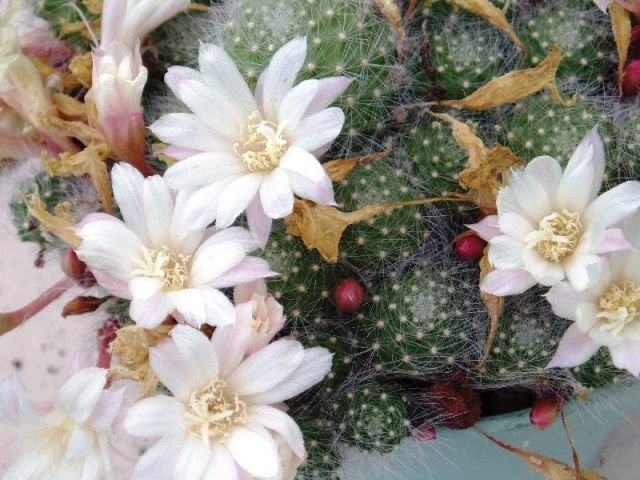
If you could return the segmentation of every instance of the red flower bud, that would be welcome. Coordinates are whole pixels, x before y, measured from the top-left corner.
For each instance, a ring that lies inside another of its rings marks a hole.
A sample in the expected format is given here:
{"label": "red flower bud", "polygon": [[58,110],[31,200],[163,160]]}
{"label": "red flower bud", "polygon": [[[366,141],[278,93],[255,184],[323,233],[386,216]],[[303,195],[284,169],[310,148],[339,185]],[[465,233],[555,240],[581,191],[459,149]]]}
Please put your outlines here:
{"label": "red flower bud", "polygon": [[358,311],[364,302],[365,298],[365,293],[361,284],[356,280],[352,278],[348,278],[343,280],[337,285],[334,298],[336,306],[341,312],[352,313]]}
{"label": "red flower bud", "polygon": [[419,394],[418,399],[419,404],[417,406],[424,411],[426,416],[441,425],[454,429],[464,429],[472,427],[479,419],[481,415],[481,398],[475,391],[459,387],[451,382],[443,382],[434,384]]}
{"label": "red flower bud", "polygon": [[486,245],[486,242],[474,233],[469,231],[464,233],[457,238],[455,244],[455,254],[465,260],[471,261],[480,259],[483,255],[484,249]]}
{"label": "red flower bud", "polygon": [[560,396],[556,394],[551,394],[537,400],[533,406],[530,413],[530,421],[532,425],[541,430],[544,430],[551,426],[556,420],[562,410],[564,403],[564,399]]}
{"label": "red flower bud", "polygon": [[67,276],[76,280],[80,280],[84,277],[86,270],[86,264],[79,259],[76,253],[73,249],[67,249],[63,254],[61,258],[61,269]]}
{"label": "red flower bud", "polygon": [[626,96],[633,96],[637,95],[640,91],[640,60],[634,60],[628,64],[624,71],[622,79],[622,93]]}

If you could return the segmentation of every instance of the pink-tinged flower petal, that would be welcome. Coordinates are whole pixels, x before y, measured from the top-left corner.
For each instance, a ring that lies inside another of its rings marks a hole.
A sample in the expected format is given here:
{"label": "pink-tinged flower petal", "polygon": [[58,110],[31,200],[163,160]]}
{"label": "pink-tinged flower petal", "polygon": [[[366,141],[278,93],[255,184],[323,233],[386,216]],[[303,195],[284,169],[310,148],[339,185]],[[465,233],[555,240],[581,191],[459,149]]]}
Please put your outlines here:
{"label": "pink-tinged flower petal", "polygon": [[272,227],[272,219],[265,213],[261,203],[259,195],[255,195],[249,204],[246,211],[248,228],[255,238],[260,248],[265,249]]}
{"label": "pink-tinged flower petal", "polygon": [[247,358],[227,376],[227,388],[241,396],[250,395],[264,392],[269,390],[285,379],[301,365],[305,355],[302,345],[295,340],[281,339],[260,350]]}
{"label": "pink-tinged flower petal", "polygon": [[[117,388],[113,387],[109,390],[104,391],[98,403],[92,413],[88,421],[95,430],[100,431],[108,431],[119,416],[125,399],[125,394],[127,387],[123,387]],[[135,384],[130,388],[138,388]]]}
{"label": "pink-tinged flower petal", "polygon": [[515,270],[495,270],[490,272],[484,279],[481,285],[481,289],[486,292],[498,296],[506,296],[520,294],[537,284],[536,280],[530,273],[523,269]]}
{"label": "pink-tinged flower petal", "polygon": [[540,217],[534,217],[528,214],[520,205],[517,200],[513,190],[508,186],[504,186],[499,190],[496,203],[499,214],[501,216],[507,213],[512,213],[524,218],[533,225],[537,225],[544,216]]}
{"label": "pink-tinged flower petal", "polygon": [[240,263],[246,256],[247,252],[244,246],[234,241],[228,241],[226,242],[217,242],[214,244],[203,244],[197,251],[193,258],[191,267],[190,278],[190,285],[195,286],[204,285],[220,276]]}
{"label": "pink-tinged flower petal", "polygon": [[308,151],[313,151],[327,145],[330,145],[340,133],[343,127],[345,119],[344,112],[338,107],[331,107],[304,118],[297,126],[293,136],[292,145]]}
{"label": "pink-tinged flower petal", "polygon": [[539,156],[530,161],[525,168],[525,172],[530,178],[542,186],[551,202],[553,203],[556,198],[556,193],[562,177],[562,168],[557,160],[549,156]]}
{"label": "pink-tinged flower petal", "polygon": [[235,317],[233,306],[227,297],[220,291],[208,286],[202,286],[197,288],[180,290],[169,293],[177,311],[183,316],[185,322],[199,329],[203,324],[216,325],[225,325],[233,322]]}
{"label": "pink-tinged flower petal", "polygon": [[552,286],[563,280],[565,277],[565,273],[562,264],[548,261],[541,256],[536,250],[528,248],[523,250],[522,256],[524,267],[536,280],[539,283],[546,286]]}
{"label": "pink-tinged flower petal", "polygon": [[289,137],[294,133],[298,125],[302,119],[308,106],[311,102],[318,91],[319,85],[319,81],[315,79],[309,79],[301,82],[291,89],[282,100],[278,110],[278,125],[284,125],[284,133]]}
{"label": "pink-tinged flower petal", "polygon": [[567,281],[562,281],[551,288],[544,296],[550,304],[555,314],[561,317],[574,321],[576,320],[576,312],[579,304],[589,298],[590,294],[587,292],[577,292]]}
{"label": "pink-tinged flower petal", "polygon": [[239,365],[245,356],[252,332],[252,306],[249,302],[235,306],[236,316],[236,320],[234,324],[216,328],[211,338],[211,342],[218,355],[218,359],[220,370],[220,375],[224,377]]}
{"label": "pink-tinged flower petal", "polygon": [[304,350],[304,359],[297,369],[276,386],[265,392],[248,396],[244,398],[247,403],[253,405],[272,405],[289,399],[305,391],[320,382],[329,372],[331,368],[333,355],[326,349],[317,347]]}
{"label": "pink-tinged flower petal", "polygon": [[334,195],[333,185],[330,178],[326,175],[319,182],[313,182],[304,176],[287,170],[286,172],[292,190],[298,197],[310,200],[321,205],[337,205]]}
{"label": "pink-tinged flower petal", "polygon": [[76,426],[72,431],[67,443],[67,447],[64,456],[64,463],[70,463],[76,461],[85,456],[91,451],[93,440],[85,430],[79,426]]}
{"label": "pink-tinged flower petal", "polygon": [[228,450],[224,445],[217,443],[211,446],[211,455],[208,468],[202,480],[215,480],[219,479],[230,480],[240,480],[235,461]]}
{"label": "pink-tinged flower petal", "polygon": [[495,237],[503,234],[499,227],[498,222],[500,217],[496,215],[485,216],[480,222],[473,224],[469,224],[465,226],[477,233],[484,240],[488,241]]}
{"label": "pink-tinged flower petal", "polygon": [[122,39],[119,38],[122,27],[122,20],[126,17],[127,4],[127,0],[109,0],[104,3],[101,18],[101,26],[100,33],[101,41],[105,46]]}
{"label": "pink-tinged flower petal", "polygon": [[596,4],[602,11],[602,12],[607,13],[607,10],[610,4],[613,3],[613,0],[594,0]]}
{"label": "pink-tinged flower petal", "polygon": [[108,273],[98,270],[93,270],[92,273],[96,279],[97,283],[111,294],[120,298],[127,299],[131,299],[131,295],[129,289],[129,283]]}
{"label": "pink-tinged flower petal", "polygon": [[287,175],[284,170],[279,168],[274,170],[264,178],[260,187],[260,199],[264,210],[267,215],[273,219],[283,218],[291,213],[293,209],[294,197]]}
{"label": "pink-tinged flower petal", "polygon": [[183,443],[174,468],[174,478],[195,479],[201,479],[209,463],[211,454],[210,448],[203,443],[201,439],[192,435],[187,435]]}
{"label": "pink-tinged flower petal", "polygon": [[616,345],[609,348],[610,353],[613,363],[617,368],[626,370],[636,377],[640,377],[640,342],[627,339],[625,341],[621,342]]}
{"label": "pink-tinged flower petal", "polygon": [[181,66],[169,66],[165,75],[164,80],[167,85],[176,96],[178,95],[179,86],[181,82],[188,80],[194,80],[204,84],[205,80],[203,74],[199,71],[192,68]]}
{"label": "pink-tinged flower petal", "polygon": [[224,182],[218,182],[193,192],[186,190],[179,190],[176,196],[169,237],[169,242],[167,246],[185,255],[192,255],[203,241],[207,228],[213,221],[215,214],[215,207],[212,203],[216,193],[220,192],[224,186]]}
{"label": "pink-tinged flower petal", "polygon": [[565,169],[558,191],[558,208],[563,208],[575,212],[582,212],[585,208],[597,195],[601,187],[604,173],[604,147],[595,127],[581,142],[570,159]]}
{"label": "pink-tinged flower petal", "polygon": [[596,305],[597,298],[585,301],[579,303],[576,308],[575,319],[576,317],[575,324],[582,333],[589,333],[592,327],[597,324],[599,320],[597,316],[600,310]]}
{"label": "pink-tinged flower petal", "polygon": [[130,2],[126,20],[133,19],[137,21],[127,22],[128,29],[132,30],[137,34],[138,38],[146,37],[150,32],[179,13],[187,9],[189,5],[189,0],[153,0],[139,1]]}
{"label": "pink-tinged flower petal", "polygon": [[251,201],[256,195],[263,181],[268,177],[263,173],[251,173],[240,176],[228,183],[221,195],[218,201],[216,220],[216,226],[219,228],[225,228],[231,225],[243,211],[245,211]]}
{"label": "pink-tinged flower petal", "polygon": [[87,264],[91,271],[102,270],[112,276],[127,282],[131,277],[131,273],[143,251],[143,246],[138,236],[117,219],[113,217],[109,220],[90,222],[77,229],[76,233],[82,238],[82,243],[76,250],[78,257]]}
{"label": "pink-tinged flower petal", "polygon": [[319,182],[329,177],[328,176],[325,170],[317,159],[305,150],[295,146],[292,146],[287,152],[280,162],[280,167],[304,177],[308,179],[312,182]]}
{"label": "pink-tinged flower petal", "polygon": [[565,261],[564,265],[567,278],[574,290],[581,291],[591,287],[596,283],[603,270],[605,260],[601,257],[597,255],[579,255],[575,254]]}
{"label": "pink-tinged flower petal", "polygon": [[0,384],[0,424],[10,425],[18,422],[29,421],[35,418],[35,414],[31,405],[23,389],[18,380],[17,376],[14,374]]}
{"label": "pink-tinged flower petal", "polygon": [[194,156],[202,152],[199,150],[186,147],[181,147],[173,145],[169,145],[167,146],[158,148],[158,152],[174,158],[178,161],[184,160],[192,156]]}
{"label": "pink-tinged flower petal", "polygon": [[255,257],[247,257],[235,267],[229,270],[217,278],[209,282],[209,286],[216,288],[224,288],[229,287],[263,278],[271,277],[279,274],[272,271],[268,263],[263,259]]}
{"label": "pink-tinged flower petal", "polygon": [[493,266],[499,269],[503,269],[510,270],[522,267],[523,263],[524,247],[522,243],[512,238],[505,235],[500,235],[492,239],[489,246],[489,260]]}
{"label": "pink-tinged flower petal", "polygon": [[599,255],[619,251],[632,249],[633,247],[626,239],[621,229],[615,228],[605,230],[603,238],[596,252]]}
{"label": "pink-tinged flower petal", "polygon": [[169,234],[174,206],[172,195],[166,183],[160,176],[155,175],[144,180],[142,196],[144,211],[150,243],[148,246],[156,249],[160,249],[168,243],[167,239]]}
{"label": "pink-tinged flower petal", "polygon": [[279,459],[275,444],[271,438],[267,435],[261,435],[253,430],[242,427],[234,427],[225,443],[225,446],[231,454],[239,466],[255,477],[262,478],[270,478],[277,477],[279,470]]}
{"label": "pink-tinged flower petal", "polygon": [[132,480],[174,480],[173,468],[177,461],[177,457],[181,447],[182,437],[164,437],[157,442],[146,451],[140,458],[136,464]]}
{"label": "pink-tinged flower petal", "polygon": [[528,234],[536,229],[532,223],[523,216],[513,213],[500,214],[498,224],[502,233],[520,241],[524,241],[524,239]]}
{"label": "pink-tinged flower petal", "polygon": [[329,77],[318,80],[319,83],[318,90],[309,106],[308,106],[304,116],[308,117],[325,109],[331,105],[351,84],[354,79],[342,76],[338,77]]}
{"label": "pink-tinged flower petal", "polygon": [[205,43],[200,45],[199,56],[199,65],[204,77],[205,82],[214,90],[218,90],[225,93],[227,98],[231,98],[238,102],[241,107],[246,118],[253,112],[257,110],[257,105],[249,88],[234,62],[224,50],[218,46],[210,43]]}
{"label": "pink-tinged flower petal", "polygon": [[105,387],[107,370],[94,367],[90,367],[79,371],[64,384],[59,391],[56,401],[56,406],[79,423],[85,422],[89,417],[98,403]]}
{"label": "pink-tinged flower petal", "polygon": [[278,112],[281,102],[292,87],[306,56],[307,48],[306,38],[301,37],[297,37],[286,44],[275,53],[263,74],[264,76],[262,83],[262,112],[267,120],[274,121],[277,119]]}
{"label": "pink-tinged flower petal", "polygon": [[[202,368],[202,366],[197,364],[189,363],[190,358],[198,355],[193,355],[186,359],[177,348],[174,341],[168,340],[150,349],[150,364],[154,372],[158,377],[162,384],[168,388],[180,401],[185,402],[189,397],[190,393],[201,388],[210,382],[215,377],[207,376],[207,372],[212,370],[209,368]],[[205,335],[194,329],[194,334]],[[214,357],[214,365],[218,365]],[[192,328],[184,326],[182,328]]]}
{"label": "pink-tinged flower petal", "polygon": [[151,329],[155,328],[163,322],[175,309],[175,307],[170,298],[164,291],[159,291],[150,297],[143,299],[133,298],[130,305],[129,314],[132,319],[139,326],[143,328]]}
{"label": "pink-tinged flower petal", "polygon": [[636,181],[628,181],[617,186],[607,191],[594,200],[587,208],[582,219],[583,223],[588,224],[594,222],[600,222],[605,228],[611,226],[619,222],[626,217],[637,212],[640,207],[640,182]]}
{"label": "pink-tinged flower petal", "polygon": [[248,302],[253,299],[254,295],[265,296],[269,293],[268,292],[266,282],[262,279],[251,282],[245,283],[235,286],[233,294],[234,303],[237,304]]}
{"label": "pink-tinged flower petal", "polygon": [[[170,113],[162,116],[149,127],[152,132],[162,141],[171,145],[172,148],[185,148],[201,152],[212,152],[233,154],[232,147],[232,143],[226,137],[212,129],[195,115],[190,113]],[[166,155],[172,155],[171,151],[165,150]]]}
{"label": "pink-tinged flower petal", "polygon": [[252,405],[247,410],[247,421],[250,423],[256,423],[266,428],[279,434],[291,448],[296,456],[300,458],[306,458],[306,452],[302,432],[293,419],[285,413],[273,407],[264,405]]}
{"label": "pink-tinged flower petal", "polygon": [[129,229],[133,231],[145,244],[149,244],[149,238],[147,232],[147,218],[145,215],[143,199],[144,178],[141,173],[130,165],[125,163],[117,163],[113,168],[111,172],[114,197],[125,223]]}
{"label": "pink-tinged flower petal", "polygon": [[181,356],[185,362],[195,367],[200,369],[202,381],[207,382],[218,376],[219,371],[216,351],[206,336],[201,332],[191,327],[182,325],[178,325],[171,330],[171,338]]}
{"label": "pink-tinged flower petal", "polygon": [[590,336],[580,331],[574,323],[567,330],[561,340],[554,356],[546,368],[568,368],[580,365],[584,363],[588,360],[596,353],[600,346],[592,340]]}

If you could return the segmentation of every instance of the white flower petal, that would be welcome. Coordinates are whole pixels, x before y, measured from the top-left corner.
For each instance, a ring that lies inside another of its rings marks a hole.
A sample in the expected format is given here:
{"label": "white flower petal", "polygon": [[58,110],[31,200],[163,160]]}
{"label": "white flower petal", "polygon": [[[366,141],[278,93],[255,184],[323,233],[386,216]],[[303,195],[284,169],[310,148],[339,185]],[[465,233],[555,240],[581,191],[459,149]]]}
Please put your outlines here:
{"label": "white flower petal", "polygon": [[290,171],[286,171],[289,182],[292,190],[298,197],[311,200],[316,203],[322,205],[337,205],[335,200],[333,186],[331,179],[326,174],[324,178],[317,182],[313,182],[304,176]]}
{"label": "white flower petal", "polygon": [[150,242],[147,246],[158,249],[167,244],[167,239],[171,224],[174,204],[171,193],[163,178],[156,175],[145,179],[142,191],[144,211],[148,233],[148,237]]}
{"label": "white flower petal", "polygon": [[206,82],[212,89],[225,93],[227,97],[233,99],[238,102],[246,118],[254,111],[258,109],[257,105],[249,88],[234,62],[222,48],[212,43],[204,43],[200,45],[199,54],[199,66]]}
{"label": "white flower petal", "polygon": [[292,146],[287,152],[280,162],[280,167],[288,171],[293,172],[306,178],[313,182],[319,182],[329,178],[328,177],[327,173],[318,160],[312,155],[305,150],[295,146]]}
{"label": "white flower petal", "polygon": [[234,321],[234,311],[233,306],[230,301],[223,293],[216,289],[206,286],[202,286],[194,289],[185,289],[169,293],[177,310],[184,318],[185,322],[199,329],[204,324],[215,325],[226,325]]}
{"label": "white flower petal", "polygon": [[514,196],[521,210],[530,218],[539,221],[553,211],[554,205],[553,198],[550,198],[544,186],[531,176],[527,175],[526,170],[521,169],[513,170],[510,178],[508,188],[512,190]]}
{"label": "white flower petal", "polygon": [[543,258],[536,250],[529,248],[522,250],[522,259],[524,264],[524,268],[535,278],[538,283],[547,286],[552,286],[563,280],[565,277],[565,272],[562,263],[551,262]]}
{"label": "white flower petal", "polygon": [[584,301],[579,303],[576,308],[575,319],[576,317],[575,324],[581,332],[588,333],[594,325],[596,325],[599,321],[597,315],[600,311],[594,302],[598,300],[594,298],[594,301]]}
{"label": "white flower petal", "polygon": [[235,427],[226,441],[225,446],[231,454],[239,466],[255,477],[262,478],[271,478],[277,476],[279,469],[279,459],[275,444],[272,440],[270,442],[265,436],[261,435],[250,429],[241,427]]}
{"label": "white flower petal", "polygon": [[216,352],[206,335],[194,328],[182,325],[178,325],[171,330],[171,338],[184,361],[188,364],[200,370],[201,383],[207,383],[218,375],[219,370]]}
{"label": "white flower petal", "polygon": [[605,168],[604,148],[602,140],[597,131],[597,127],[594,127],[583,139],[572,155],[565,169],[564,176],[573,176],[573,170],[581,167],[583,163],[588,162],[593,168],[593,175],[590,182],[585,181],[583,185],[585,193],[586,191],[590,200],[595,199],[601,188],[604,176]]}
{"label": "white flower petal", "polygon": [[626,217],[637,212],[640,207],[640,182],[636,181],[630,181],[619,185],[607,191],[594,200],[587,208],[582,219],[584,223],[599,222],[606,228],[611,226],[619,222]]}
{"label": "white flower petal", "polygon": [[154,122],[149,128],[158,139],[172,146],[194,149],[198,151],[233,154],[232,145],[228,138],[214,130],[196,116],[196,115],[189,113],[170,113],[164,115]]}
{"label": "white flower petal", "polygon": [[22,387],[19,382],[17,377],[14,373],[0,384],[0,424],[9,425],[16,423],[35,421],[35,415],[31,405]]}
{"label": "white flower petal", "polygon": [[343,127],[345,119],[344,112],[338,107],[331,107],[304,118],[297,126],[293,136],[292,145],[308,151],[313,151],[333,142],[340,133]]}
{"label": "white flower petal", "polygon": [[125,430],[131,435],[142,437],[179,436],[183,434],[185,430],[184,417],[184,405],[175,398],[164,395],[157,395],[152,397],[144,398],[128,409],[124,424]]}
{"label": "white flower petal", "polygon": [[301,82],[289,91],[282,100],[278,112],[278,120],[277,124],[284,127],[284,133],[288,136],[293,134],[304,115],[307,108],[317,93],[319,86],[319,81],[315,79],[309,79]]}
{"label": "white flower petal", "polygon": [[589,335],[581,332],[574,323],[572,324],[565,333],[560,342],[557,350],[553,358],[547,366],[547,368],[555,368],[559,367],[566,368],[577,366],[582,364],[591,358],[596,352],[600,346],[591,339]]}
{"label": "white flower petal", "polygon": [[210,151],[198,154],[176,163],[169,168],[165,173],[163,177],[168,185],[174,189],[197,188],[218,182],[229,177],[240,175],[247,172],[237,157],[235,153],[215,151]]}
{"label": "white flower petal", "polygon": [[98,403],[105,387],[107,370],[94,367],[90,367],[79,371],[68,380],[59,390],[56,401],[56,406],[65,413],[74,419],[77,423],[82,423],[88,419]]}
{"label": "white flower petal", "polygon": [[522,243],[506,235],[501,235],[496,237],[495,237],[490,241],[490,245],[488,253],[491,264],[499,269],[516,269],[522,267],[523,261],[524,247]]}
{"label": "white flower petal", "polygon": [[243,261],[217,278],[209,282],[209,286],[216,288],[225,288],[252,281],[277,275],[277,273],[273,272],[267,262],[263,259],[255,257],[246,257]]}
{"label": "white flower petal", "polygon": [[220,276],[239,264],[246,257],[247,251],[245,246],[240,243],[232,241],[227,242],[205,243],[198,249],[192,260],[190,275],[190,284],[195,287],[196,286],[204,285]]}
{"label": "white flower petal", "polygon": [[134,391],[137,396],[137,384],[123,379],[124,386],[118,387],[114,386],[109,389],[104,391],[99,401],[88,420],[93,429],[97,431],[108,431],[121,412],[122,407],[125,400],[125,393],[128,391]]}
{"label": "white flower petal", "polygon": [[252,405],[247,410],[247,421],[250,423],[256,423],[279,434],[291,448],[295,455],[301,458],[306,458],[306,452],[302,432],[294,420],[288,415],[279,409],[265,405]]}
{"label": "white flower petal", "polygon": [[470,229],[477,233],[480,237],[486,241],[489,241],[493,238],[499,236],[503,234],[498,223],[501,217],[497,215],[491,215],[487,216],[477,223],[473,224],[469,224],[465,225]]}
{"label": "white flower petal", "polygon": [[297,369],[277,385],[268,391],[252,395],[245,397],[245,401],[249,404],[254,405],[265,404],[270,405],[287,400],[307,390],[321,381],[329,373],[332,363],[332,354],[326,349],[319,347],[313,347],[304,351],[304,359]]}
{"label": "white flower petal", "polygon": [[640,342],[630,340],[626,340],[618,344],[609,348],[611,357],[614,364],[617,368],[626,370],[636,377],[640,377]]}
{"label": "white flower petal", "polygon": [[157,293],[148,298],[140,299],[134,298],[131,302],[129,310],[129,314],[132,319],[138,326],[149,329],[155,328],[163,322],[175,309],[170,297],[163,291],[158,291]]}
{"label": "white flower petal", "polygon": [[498,192],[496,204],[499,216],[501,216],[507,213],[513,213],[527,219],[531,224],[537,225],[539,222],[545,215],[541,217],[534,217],[528,214],[519,204],[514,193],[513,189],[508,186],[503,186]]}
{"label": "white flower petal", "polygon": [[562,178],[562,168],[557,160],[549,156],[540,156],[533,159],[526,165],[525,169],[526,175],[543,187],[549,199],[553,202],[556,197],[557,190]]}
{"label": "white flower petal", "polygon": [[216,220],[216,226],[219,228],[225,228],[231,225],[243,211],[245,211],[249,204],[256,195],[261,184],[266,177],[264,173],[249,173],[238,177],[227,184],[218,201]]}
{"label": "white flower petal", "polygon": [[147,277],[135,277],[129,283],[129,290],[131,297],[137,300],[146,300],[161,290],[163,285],[158,279]]}
{"label": "white flower petal", "polygon": [[318,90],[311,103],[305,112],[305,118],[323,110],[330,106],[351,84],[354,79],[342,76],[338,77],[329,77],[318,80],[319,83]]}
{"label": "white flower petal", "polygon": [[293,209],[294,197],[287,175],[282,169],[279,168],[274,170],[264,178],[260,187],[260,198],[264,211],[270,218],[275,219],[283,218],[291,213]]}
{"label": "white flower petal", "polygon": [[625,237],[621,229],[615,228],[611,228],[604,231],[603,237],[599,245],[596,253],[601,255],[603,254],[632,249],[633,247]]}
{"label": "white flower petal", "polygon": [[210,460],[211,454],[211,450],[208,446],[204,445],[201,439],[197,438],[192,435],[187,435],[178,456],[174,470],[174,478],[178,479],[201,480],[206,470]]}
{"label": "white flower petal", "polygon": [[191,256],[202,242],[208,227],[213,221],[215,213],[215,206],[211,205],[212,199],[216,198],[215,191],[221,191],[224,182],[218,182],[195,191],[179,190],[176,196],[174,213],[170,229],[169,247],[174,251]]}
{"label": "white flower petal", "polygon": [[149,448],[140,458],[136,464],[133,476],[133,480],[174,480],[173,468],[177,460],[178,453],[182,442],[182,437],[164,437]]}
{"label": "white flower petal", "polygon": [[518,240],[523,241],[528,234],[536,229],[532,223],[523,216],[513,213],[504,213],[499,216],[499,228],[502,233]]}
{"label": "white flower petal", "polygon": [[574,254],[569,259],[564,262],[566,276],[572,287],[578,291],[584,290],[594,285],[602,272],[604,261],[603,257],[596,255],[578,255]]}
{"label": "white flower petal", "polygon": [[575,321],[577,308],[580,303],[589,299],[591,295],[587,292],[577,292],[567,281],[563,281],[553,286],[544,296],[552,307],[554,313],[560,317]]}
{"label": "white flower petal", "polygon": [[130,165],[125,163],[117,163],[112,169],[111,174],[114,197],[126,225],[131,230],[146,244],[148,244],[147,218],[144,211],[143,192],[144,178],[141,173]]}
{"label": "white flower petal", "polygon": [[80,426],[76,426],[72,431],[67,443],[67,448],[64,455],[64,461],[68,463],[76,461],[87,455],[91,450],[93,441],[88,432],[87,432]]}
{"label": "white flower petal", "polygon": [[557,192],[556,207],[561,210],[565,209],[571,212],[583,212],[587,205],[592,199],[590,189],[586,187],[592,184],[596,175],[595,170],[595,166],[590,160],[593,156],[593,149],[590,145],[583,154],[587,157],[574,165],[572,169],[567,168],[564,173]]}
{"label": "white flower petal", "polygon": [[228,389],[241,396],[250,395],[267,391],[285,379],[298,368],[303,361],[305,354],[302,346],[298,341],[287,339],[281,339],[263,348],[247,358],[234,369],[226,379]]}
{"label": "white flower petal", "polygon": [[263,74],[262,87],[262,108],[265,119],[272,121],[276,120],[281,102],[292,87],[296,78],[298,72],[302,66],[306,56],[307,48],[306,38],[301,37],[297,37],[283,46],[275,53]]}
{"label": "white flower petal", "polygon": [[203,480],[239,480],[238,472],[235,461],[225,446],[221,444],[215,444],[211,446],[211,455],[208,467],[204,475]]}
{"label": "white flower petal", "polygon": [[506,296],[520,294],[537,284],[536,280],[530,273],[523,269],[517,269],[515,270],[493,270],[484,278],[481,284],[481,289],[486,292],[498,296]]}

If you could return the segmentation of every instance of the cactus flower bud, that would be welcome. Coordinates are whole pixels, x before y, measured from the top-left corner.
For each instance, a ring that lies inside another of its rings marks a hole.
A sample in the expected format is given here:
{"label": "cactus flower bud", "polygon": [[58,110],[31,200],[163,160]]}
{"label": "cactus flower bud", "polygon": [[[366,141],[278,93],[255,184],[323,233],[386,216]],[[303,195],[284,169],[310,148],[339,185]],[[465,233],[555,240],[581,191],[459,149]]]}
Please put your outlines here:
{"label": "cactus flower bud", "polygon": [[553,424],[562,410],[564,403],[564,399],[560,396],[556,394],[552,394],[538,399],[531,409],[530,416],[530,421],[532,425],[541,430],[545,430]]}

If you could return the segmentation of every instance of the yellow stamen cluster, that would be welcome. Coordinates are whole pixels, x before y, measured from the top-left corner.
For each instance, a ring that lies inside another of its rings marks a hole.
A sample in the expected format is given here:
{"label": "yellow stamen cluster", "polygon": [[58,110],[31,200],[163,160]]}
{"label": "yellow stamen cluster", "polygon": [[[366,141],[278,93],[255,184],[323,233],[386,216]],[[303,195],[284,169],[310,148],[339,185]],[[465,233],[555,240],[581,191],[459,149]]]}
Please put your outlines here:
{"label": "yellow stamen cluster", "polygon": [[640,312],[640,286],[634,282],[627,280],[615,283],[612,283],[604,294],[600,297],[598,305],[601,311],[596,316],[607,321],[600,326],[601,330],[606,331],[610,331],[615,336],[619,334],[628,324],[638,319]]}
{"label": "yellow stamen cluster", "polygon": [[229,435],[232,426],[246,423],[247,419],[246,410],[246,404],[239,399],[237,395],[226,395],[224,389],[226,385],[222,379],[216,379],[206,387],[192,393],[189,399],[184,417],[186,421],[188,431],[193,435],[201,439],[206,446],[210,446],[210,440],[213,439],[219,442],[224,442]]}
{"label": "yellow stamen cluster", "polygon": [[264,120],[260,112],[254,110],[249,117],[249,121],[244,133],[244,137],[243,141],[234,144],[234,150],[236,154],[240,156],[245,167],[252,172],[270,171],[277,167],[287,150],[287,140],[284,138],[282,130],[283,126],[279,126],[271,122]]}
{"label": "yellow stamen cluster", "polygon": [[156,279],[163,283],[163,291],[173,291],[185,288],[189,275],[189,263],[191,256],[177,253],[172,251],[164,245],[160,250],[144,249],[143,258],[137,262],[140,268],[133,270],[133,274]]}
{"label": "yellow stamen cluster", "polygon": [[524,239],[528,247],[535,247],[542,257],[551,262],[558,262],[574,252],[580,238],[582,231],[582,226],[579,213],[563,210],[560,212],[555,212],[547,216],[540,221],[538,230],[530,233]]}

